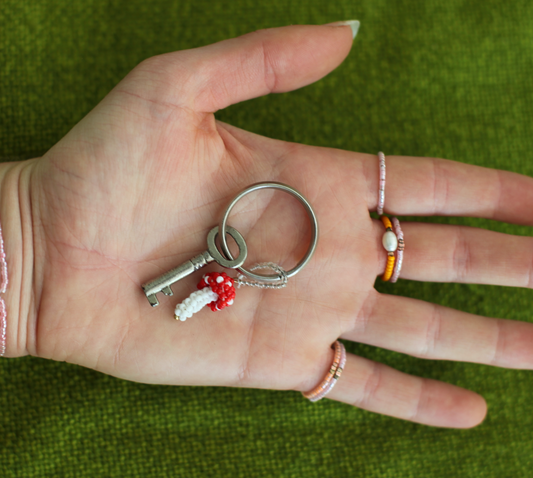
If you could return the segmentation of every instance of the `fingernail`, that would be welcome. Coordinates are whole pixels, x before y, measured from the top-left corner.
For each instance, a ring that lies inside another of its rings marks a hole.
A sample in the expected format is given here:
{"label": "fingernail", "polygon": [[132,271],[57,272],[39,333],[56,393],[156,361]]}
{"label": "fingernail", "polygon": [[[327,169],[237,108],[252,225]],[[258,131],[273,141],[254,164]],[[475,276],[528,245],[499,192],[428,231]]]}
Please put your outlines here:
{"label": "fingernail", "polygon": [[352,30],[353,39],[355,38],[358,32],[360,25],[360,21],[356,20],[350,20],[348,21],[342,21],[331,23],[325,24],[328,26],[350,26]]}

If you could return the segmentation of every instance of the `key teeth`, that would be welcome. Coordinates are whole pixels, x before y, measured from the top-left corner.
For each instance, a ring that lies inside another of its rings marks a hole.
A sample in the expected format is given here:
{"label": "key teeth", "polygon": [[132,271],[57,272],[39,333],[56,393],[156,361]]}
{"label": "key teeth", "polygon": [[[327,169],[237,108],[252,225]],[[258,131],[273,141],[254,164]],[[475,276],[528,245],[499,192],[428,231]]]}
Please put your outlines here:
{"label": "key teeth", "polygon": [[155,307],[159,305],[159,302],[155,294],[153,294],[147,296],[149,302],[152,307]]}
{"label": "key teeth", "polygon": [[170,286],[165,286],[167,287],[162,288],[162,290],[160,291],[164,292],[162,293],[168,296],[172,296],[173,294],[173,292]]}

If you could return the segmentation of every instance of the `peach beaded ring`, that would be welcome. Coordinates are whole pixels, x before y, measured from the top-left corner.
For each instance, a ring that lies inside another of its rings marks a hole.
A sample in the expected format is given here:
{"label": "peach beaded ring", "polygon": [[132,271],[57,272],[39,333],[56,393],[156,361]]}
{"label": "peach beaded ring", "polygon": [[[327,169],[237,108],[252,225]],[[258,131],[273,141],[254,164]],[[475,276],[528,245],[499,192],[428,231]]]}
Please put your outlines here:
{"label": "peach beaded ring", "polygon": [[302,392],[303,396],[313,402],[317,401],[325,397],[332,389],[341,375],[346,362],[346,353],[344,345],[337,340],[332,345],[332,349],[334,346],[335,353],[333,362],[330,369],[320,384],[312,390],[308,392]]}

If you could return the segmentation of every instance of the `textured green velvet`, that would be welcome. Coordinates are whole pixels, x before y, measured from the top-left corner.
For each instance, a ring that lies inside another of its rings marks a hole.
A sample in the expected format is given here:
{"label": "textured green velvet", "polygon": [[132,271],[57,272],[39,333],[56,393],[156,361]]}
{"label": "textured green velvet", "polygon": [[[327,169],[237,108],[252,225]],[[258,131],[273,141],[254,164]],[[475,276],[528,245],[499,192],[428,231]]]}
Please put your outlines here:
{"label": "textured green velvet", "polygon": [[[363,152],[440,157],[533,175],[533,2],[529,0],[359,0],[254,1],[248,0],[1,0],[0,9],[0,160],[5,161],[41,156],[100,101],[138,62],[155,54],[205,45],[261,28],[359,18],[362,24],[350,55],[339,68],[319,82],[294,92],[250,100],[217,113],[219,119],[269,137]],[[532,372],[445,361],[427,361],[364,345],[346,343],[349,351],[390,365],[408,373],[437,379],[475,390],[486,398],[490,410],[484,424],[468,431],[433,428],[371,413],[326,399],[313,405],[296,392],[216,388],[153,386],[126,382],[81,367],[33,358],[0,359],[0,477],[298,477],[333,476],[366,477],[533,477],[533,376]],[[532,322],[533,291],[489,286],[400,282],[394,286],[377,283],[379,290],[431,301],[477,314]],[[513,234],[531,235],[531,229],[475,219],[451,218],[413,218],[419,220],[479,226]]]}

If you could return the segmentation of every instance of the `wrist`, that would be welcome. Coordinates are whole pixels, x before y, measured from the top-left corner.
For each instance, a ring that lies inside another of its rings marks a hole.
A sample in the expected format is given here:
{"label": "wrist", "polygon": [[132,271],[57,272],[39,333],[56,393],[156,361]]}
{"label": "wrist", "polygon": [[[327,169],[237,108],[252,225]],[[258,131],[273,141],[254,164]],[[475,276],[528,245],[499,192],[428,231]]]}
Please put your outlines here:
{"label": "wrist", "polygon": [[7,265],[8,284],[4,293],[0,295],[5,304],[5,346],[4,357],[17,357],[35,353],[31,348],[31,344],[35,344],[36,304],[33,285],[34,279],[34,250],[32,212],[32,205],[30,199],[30,178],[35,160],[4,163],[0,163],[0,223],[3,238],[5,258]]}

